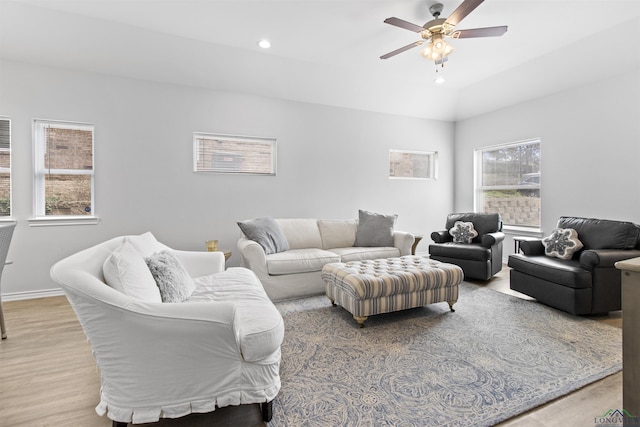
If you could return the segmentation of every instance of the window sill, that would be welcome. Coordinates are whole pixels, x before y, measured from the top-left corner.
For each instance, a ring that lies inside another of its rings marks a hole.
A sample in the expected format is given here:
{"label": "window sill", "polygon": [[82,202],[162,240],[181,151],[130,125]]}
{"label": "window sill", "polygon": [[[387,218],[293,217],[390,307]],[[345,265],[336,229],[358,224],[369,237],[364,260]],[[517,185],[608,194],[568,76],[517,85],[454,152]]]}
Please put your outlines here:
{"label": "window sill", "polygon": [[53,216],[49,217],[39,217],[28,219],[29,227],[52,226],[58,226],[81,225],[94,225],[99,222],[99,218],[92,216]]}

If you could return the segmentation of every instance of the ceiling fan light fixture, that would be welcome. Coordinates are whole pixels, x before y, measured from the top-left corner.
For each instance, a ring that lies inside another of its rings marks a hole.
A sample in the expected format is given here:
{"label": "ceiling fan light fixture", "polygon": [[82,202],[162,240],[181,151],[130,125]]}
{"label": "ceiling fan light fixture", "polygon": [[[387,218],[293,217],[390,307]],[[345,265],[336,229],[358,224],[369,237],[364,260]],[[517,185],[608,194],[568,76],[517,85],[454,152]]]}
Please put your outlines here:
{"label": "ceiling fan light fixture", "polygon": [[434,35],[429,43],[423,48],[421,52],[422,56],[430,60],[437,61],[441,61],[449,55],[454,50],[453,46],[448,43],[443,39],[442,35]]}

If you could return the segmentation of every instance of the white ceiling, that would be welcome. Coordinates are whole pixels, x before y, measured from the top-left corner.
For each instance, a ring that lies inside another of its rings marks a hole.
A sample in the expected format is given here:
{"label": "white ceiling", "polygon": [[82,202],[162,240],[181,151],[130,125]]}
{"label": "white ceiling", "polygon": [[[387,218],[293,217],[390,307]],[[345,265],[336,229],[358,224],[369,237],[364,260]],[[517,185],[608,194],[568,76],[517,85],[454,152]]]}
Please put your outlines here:
{"label": "white ceiling", "polygon": [[[486,0],[458,25],[458,29],[508,25],[508,32],[503,37],[453,40],[455,50],[439,73],[448,79],[442,87],[433,84],[436,66],[420,56],[418,47],[384,61],[378,56],[418,40],[418,34],[383,23],[384,18],[393,16],[421,25],[431,19],[428,8],[435,0],[17,0],[0,0],[0,58],[116,75],[342,107],[443,120],[458,120],[633,69],[640,63],[640,0]],[[443,16],[448,16],[463,0],[440,0],[444,5]],[[262,51],[256,44],[261,37],[272,41],[272,49]]]}

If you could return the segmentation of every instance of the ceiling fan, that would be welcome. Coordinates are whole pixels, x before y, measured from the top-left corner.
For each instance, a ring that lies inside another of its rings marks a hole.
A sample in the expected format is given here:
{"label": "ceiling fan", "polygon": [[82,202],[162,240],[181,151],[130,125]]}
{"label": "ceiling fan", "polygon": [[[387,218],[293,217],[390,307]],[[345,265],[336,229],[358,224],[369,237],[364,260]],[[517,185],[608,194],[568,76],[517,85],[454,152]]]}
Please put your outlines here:
{"label": "ceiling fan", "polygon": [[380,59],[386,59],[423,44],[428,43],[420,53],[426,58],[434,61],[436,65],[444,65],[448,56],[455,49],[444,38],[450,38],[457,39],[461,38],[494,37],[503,35],[507,30],[508,26],[500,26],[461,30],[454,30],[457,25],[478,6],[485,0],[465,0],[447,19],[439,18],[444,6],[440,3],[433,4],[429,9],[434,19],[421,26],[393,17],[385,19],[385,23],[419,33],[422,39],[381,56]]}

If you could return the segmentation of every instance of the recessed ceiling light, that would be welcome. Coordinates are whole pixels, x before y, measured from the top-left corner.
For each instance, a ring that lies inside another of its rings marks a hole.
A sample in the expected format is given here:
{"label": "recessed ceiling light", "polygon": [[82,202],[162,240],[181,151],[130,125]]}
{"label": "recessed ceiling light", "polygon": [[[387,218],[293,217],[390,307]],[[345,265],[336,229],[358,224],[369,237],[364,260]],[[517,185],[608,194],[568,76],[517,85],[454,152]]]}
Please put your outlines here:
{"label": "recessed ceiling light", "polygon": [[269,40],[263,39],[259,41],[258,42],[258,46],[264,49],[267,49],[271,47],[271,44]]}
{"label": "recessed ceiling light", "polygon": [[435,84],[440,85],[444,84],[446,80],[443,76],[439,76],[435,77],[434,80],[433,80]]}

